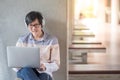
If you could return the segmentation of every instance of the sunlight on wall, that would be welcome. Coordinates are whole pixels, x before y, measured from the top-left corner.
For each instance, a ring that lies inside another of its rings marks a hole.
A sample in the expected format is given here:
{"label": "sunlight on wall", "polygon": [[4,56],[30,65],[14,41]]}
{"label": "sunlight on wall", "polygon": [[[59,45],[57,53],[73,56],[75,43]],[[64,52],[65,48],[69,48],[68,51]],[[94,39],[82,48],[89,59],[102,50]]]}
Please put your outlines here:
{"label": "sunlight on wall", "polygon": [[74,3],[75,7],[74,11],[75,17],[75,19],[79,19],[80,14],[81,12],[84,16],[85,17],[94,17],[96,13],[97,8],[98,4],[97,6],[98,2],[98,0],[83,0],[85,1],[81,0],[75,0],[75,5]]}

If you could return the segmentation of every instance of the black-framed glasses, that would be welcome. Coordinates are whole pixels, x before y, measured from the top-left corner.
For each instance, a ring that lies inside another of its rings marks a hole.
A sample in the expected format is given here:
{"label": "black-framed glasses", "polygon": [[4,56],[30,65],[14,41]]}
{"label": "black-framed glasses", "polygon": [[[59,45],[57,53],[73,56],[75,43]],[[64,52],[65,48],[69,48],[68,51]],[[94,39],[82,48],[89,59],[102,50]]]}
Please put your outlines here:
{"label": "black-framed glasses", "polygon": [[31,28],[36,27],[34,28],[39,28],[40,26],[40,24],[35,24],[33,25],[31,24],[27,25]]}

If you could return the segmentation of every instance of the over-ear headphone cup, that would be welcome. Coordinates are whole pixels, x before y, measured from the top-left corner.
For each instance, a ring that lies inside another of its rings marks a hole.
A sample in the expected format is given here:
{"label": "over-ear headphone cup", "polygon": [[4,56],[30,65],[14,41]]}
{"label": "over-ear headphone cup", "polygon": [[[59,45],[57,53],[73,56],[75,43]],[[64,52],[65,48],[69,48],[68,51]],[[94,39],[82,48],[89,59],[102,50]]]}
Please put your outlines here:
{"label": "over-ear headphone cup", "polygon": [[45,21],[46,20],[42,19],[42,26],[45,26]]}

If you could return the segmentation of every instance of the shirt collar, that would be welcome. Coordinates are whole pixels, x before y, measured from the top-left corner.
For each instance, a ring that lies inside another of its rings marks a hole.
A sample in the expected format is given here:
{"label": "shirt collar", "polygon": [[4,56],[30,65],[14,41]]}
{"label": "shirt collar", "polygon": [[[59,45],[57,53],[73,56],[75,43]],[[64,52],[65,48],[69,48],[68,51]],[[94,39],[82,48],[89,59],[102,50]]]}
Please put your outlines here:
{"label": "shirt collar", "polygon": [[[45,32],[44,31],[43,37],[39,40],[37,41],[44,41],[47,37],[47,33]],[[30,33],[29,39],[34,40],[35,40],[32,35],[32,33]]]}

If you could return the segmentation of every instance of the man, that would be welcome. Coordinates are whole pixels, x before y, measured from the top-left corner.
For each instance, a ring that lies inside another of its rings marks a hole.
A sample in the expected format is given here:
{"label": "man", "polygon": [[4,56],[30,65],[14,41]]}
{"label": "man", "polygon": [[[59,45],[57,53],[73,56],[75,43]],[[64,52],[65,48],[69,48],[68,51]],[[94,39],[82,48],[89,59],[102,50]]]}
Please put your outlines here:
{"label": "man", "polygon": [[38,69],[33,68],[29,67],[25,67],[18,69],[19,68],[14,68],[15,71],[17,71],[17,77],[22,79],[23,80],[52,80],[52,72],[57,71],[59,69],[60,63],[60,57],[59,46],[58,41],[56,37],[52,36],[44,31],[43,30],[43,20],[44,20],[41,13],[36,11],[32,11],[30,12],[26,15],[25,20],[27,27],[30,33],[27,34],[19,38],[17,43],[16,46],[23,47],[36,47],[36,46],[40,48],[40,62],[41,60],[40,68]]}

